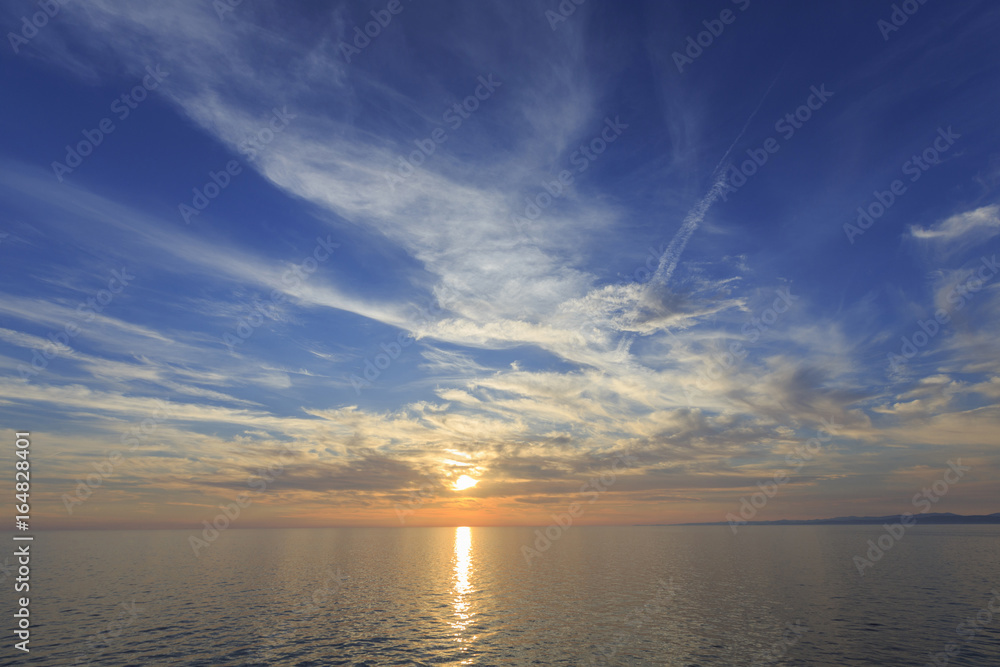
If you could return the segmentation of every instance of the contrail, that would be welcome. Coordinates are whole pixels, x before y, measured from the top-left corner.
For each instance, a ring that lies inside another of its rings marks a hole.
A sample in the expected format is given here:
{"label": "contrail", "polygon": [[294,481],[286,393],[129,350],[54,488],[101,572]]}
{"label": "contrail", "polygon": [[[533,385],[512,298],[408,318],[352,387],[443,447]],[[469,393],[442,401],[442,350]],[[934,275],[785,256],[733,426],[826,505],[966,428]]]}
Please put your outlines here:
{"label": "contrail", "polygon": [[650,285],[654,283],[665,284],[670,278],[690,237],[704,218],[708,210],[720,194],[725,183],[724,177],[719,175],[709,192],[686,214],[681,226],[662,255],[656,271],[649,281]]}
{"label": "contrail", "polygon": [[[769,86],[735,138],[712,172],[713,184],[707,193],[702,198],[686,215],[680,227],[662,254],[657,268],[645,288],[640,288],[640,293],[650,290],[654,284],[665,285],[670,279],[691,236],[703,220],[709,209],[721,194],[725,185],[725,178],[720,169],[743,136],[781,75],[784,65]],[[628,351],[633,337],[626,335],[619,342],[617,351],[619,355]],[[634,321],[637,314],[633,314],[630,320]],[[636,302],[642,297],[637,296]]]}
{"label": "contrail", "polygon": [[735,139],[719,161],[712,173],[714,183],[708,192],[686,215],[681,226],[662,255],[657,269],[650,281],[650,286],[655,282],[665,284],[670,278],[690,237],[704,218],[710,206],[714,203],[721,193],[725,182],[724,175],[720,173],[720,169],[742,137],[776,83],[781,74],[780,70],[768,87]]}
{"label": "contrail", "polygon": [[725,152],[719,162],[716,166],[712,173],[713,178],[716,177],[720,168],[725,162],[736,145],[740,141],[752,120],[756,115],[780,76],[783,67],[770,84],[755,108],[750,115],[736,138]]}

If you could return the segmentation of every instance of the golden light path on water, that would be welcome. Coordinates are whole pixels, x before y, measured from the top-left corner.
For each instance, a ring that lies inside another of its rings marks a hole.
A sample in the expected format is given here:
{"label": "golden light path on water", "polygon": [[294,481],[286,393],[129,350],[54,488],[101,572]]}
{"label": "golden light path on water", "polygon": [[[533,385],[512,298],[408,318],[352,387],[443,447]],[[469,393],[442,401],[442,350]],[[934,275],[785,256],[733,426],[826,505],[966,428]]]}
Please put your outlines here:
{"label": "golden light path on water", "polygon": [[[469,580],[472,569],[471,564],[471,551],[472,543],[470,527],[456,527],[455,534],[454,600],[453,601],[455,620],[452,625],[455,630],[455,637],[459,643],[473,642],[477,636],[466,637],[465,630],[472,622],[474,614],[471,610],[471,604],[467,598],[471,591],[471,585]],[[463,661],[464,665],[472,661]]]}

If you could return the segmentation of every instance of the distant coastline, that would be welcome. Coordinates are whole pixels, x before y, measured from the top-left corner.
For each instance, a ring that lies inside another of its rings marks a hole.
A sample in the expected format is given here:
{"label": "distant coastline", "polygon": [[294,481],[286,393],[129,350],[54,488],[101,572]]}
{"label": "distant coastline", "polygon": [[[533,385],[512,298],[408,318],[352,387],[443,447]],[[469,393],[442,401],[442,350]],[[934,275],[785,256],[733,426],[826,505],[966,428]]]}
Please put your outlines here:
{"label": "distant coastline", "polygon": [[[747,521],[744,525],[857,525],[880,524],[890,522],[898,522],[902,515],[890,515],[873,517],[859,517],[855,516],[819,519],[799,520]],[[952,513],[936,513],[914,514],[913,518],[917,524],[937,525],[948,524],[1000,524],[1000,512],[987,515],[960,515]],[[716,525],[729,525],[724,521],[718,522],[701,522],[674,524],[636,524],[641,525],[709,526]]]}

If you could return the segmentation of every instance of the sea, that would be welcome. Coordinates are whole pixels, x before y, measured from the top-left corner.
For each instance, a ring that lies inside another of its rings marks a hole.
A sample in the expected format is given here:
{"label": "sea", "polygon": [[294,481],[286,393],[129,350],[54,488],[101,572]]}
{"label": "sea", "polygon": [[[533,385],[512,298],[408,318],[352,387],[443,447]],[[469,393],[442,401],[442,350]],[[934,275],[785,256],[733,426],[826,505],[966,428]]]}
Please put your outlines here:
{"label": "sea", "polygon": [[[741,526],[736,534],[727,526],[356,528],[306,529],[228,529],[199,544],[191,531],[53,531],[36,533],[31,544],[30,593],[14,593],[17,559],[7,555],[1,574],[6,628],[1,665],[286,665],[663,665],[688,667],[714,665],[1000,665],[1000,525],[917,525],[890,539],[880,526]],[[15,599],[30,596],[29,653],[15,649]]]}

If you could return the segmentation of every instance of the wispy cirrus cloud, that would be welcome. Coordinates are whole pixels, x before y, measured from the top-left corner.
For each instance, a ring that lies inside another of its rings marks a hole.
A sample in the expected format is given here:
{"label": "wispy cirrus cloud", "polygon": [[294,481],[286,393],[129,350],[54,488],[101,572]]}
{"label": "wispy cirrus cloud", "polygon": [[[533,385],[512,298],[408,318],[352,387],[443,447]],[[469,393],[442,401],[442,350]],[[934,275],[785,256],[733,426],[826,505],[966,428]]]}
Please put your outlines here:
{"label": "wispy cirrus cloud", "polygon": [[916,239],[939,243],[948,243],[970,236],[976,237],[972,241],[980,243],[1000,234],[1000,205],[990,205],[967,211],[953,215],[930,227],[911,226],[910,231],[911,236]]}

